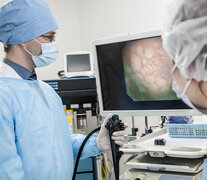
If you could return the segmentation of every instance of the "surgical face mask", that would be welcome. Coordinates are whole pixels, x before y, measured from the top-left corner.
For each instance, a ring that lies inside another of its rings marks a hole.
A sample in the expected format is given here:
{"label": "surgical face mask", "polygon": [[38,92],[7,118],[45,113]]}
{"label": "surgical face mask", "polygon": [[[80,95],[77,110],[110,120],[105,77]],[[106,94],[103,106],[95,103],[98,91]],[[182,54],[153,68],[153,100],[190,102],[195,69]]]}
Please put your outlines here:
{"label": "surgical face mask", "polygon": [[195,107],[191,102],[188,97],[185,93],[190,84],[192,80],[190,79],[187,83],[183,92],[181,92],[178,85],[174,79],[173,78],[172,86],[172,90],[176,93],[177,97],[181,99],[185,104],[194,109],[196,109]]}
{"label": "surgical face mask", "polygon": [[24,48],[27,52],[28,53],[31,55],[34,62],[36,66],[37,67],[41,67],[46,66],[50,64],[55,61],[57,57],[59,52],[58,47],[56,42],[48,43],[41,43],[38,41],[39,40],[33,39],[41,45],[42,49],[42,54],[38,56],[35,56],[30,53],[24,46]]}
{"label": "surgical face mask", "polygon": [[[173,78],[172,85],[172,90],[176,93],[177,97],[181,99],[185,104],[194,109],[196,109],[196,108],[191,102],[186,94],[185,94],[187,90],[191,83],[192,79],[189,79],[189,80],[186,85],[183,91],[184,92],[181,92],[179,87],[175,79]],[[173,74],[176,68],[176,65],[173,66],[175,67],[173,67],[171,72],[172,78],[173,76]]]}

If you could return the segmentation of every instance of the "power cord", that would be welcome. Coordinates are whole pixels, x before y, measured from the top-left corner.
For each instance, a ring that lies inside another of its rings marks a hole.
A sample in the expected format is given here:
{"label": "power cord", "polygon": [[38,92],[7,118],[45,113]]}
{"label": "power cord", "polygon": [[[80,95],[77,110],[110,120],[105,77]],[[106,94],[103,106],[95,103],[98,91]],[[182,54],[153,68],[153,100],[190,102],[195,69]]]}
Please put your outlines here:
{"label": "power cord", "polygon": [[75,180],[76,175],[79,162],[83,149],[86,143],[90,137],[92,135],[96,132],[100,130],[102,128],[100,127],[99,127],[95,129],[88,134],[84,140],[79,150],[76,161],[73,174],[72,180]]}
{"label": "power cord", "polygon": [[164,125],[164,123],[168,122],[167,121],[167,117],[165,116],[161,116],[161,121],[160,125],[162,129]]}
{"label": "power cord", "polygon": [[[119,150],[119,145],[115,144],[114,140],[111,139],[113,133],[116,131],[125,130],[124,123],[120,120],[118,115],[113,115],[112,118],[111,117],[105,126],[107,130],[108,128],[109,134],[111,147],[113,162],[114,166],[115,178],[117,180],[119,179],[119,161],[124,152],[120,151]],[[83,149],[86,143],[92,134],[93,134],[101,129],[101,127],[99,127],[95,129],[88,134],[81,145],[80,149],[78,153],[74,169],[72,180],[75,180],[76,175],[79,162]]]}
{"label": "power cord", "polygon": [[58,72],[58,77],[59,75],[60,79],[67,78],[65,75],[65,74],[64,70],[62,70]]}

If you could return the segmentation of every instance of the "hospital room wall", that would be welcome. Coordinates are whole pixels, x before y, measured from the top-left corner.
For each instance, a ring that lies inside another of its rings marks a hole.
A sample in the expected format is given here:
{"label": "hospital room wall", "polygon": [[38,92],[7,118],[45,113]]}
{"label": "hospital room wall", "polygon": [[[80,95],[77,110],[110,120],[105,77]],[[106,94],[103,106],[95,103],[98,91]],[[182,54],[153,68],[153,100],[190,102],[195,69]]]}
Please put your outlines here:
{"label": "hospital room wall", "polygon": [[166,5],[169,0],[129,0],[112,0],[114,1],[108,0],[91,0],[83,1],[79,0],[80,33],[81,37],[81,43],[82,49],[87,50],[92,50],[92,45],[91,40],[114,36],[121,35],[129,33],[136,33],[150,31],[160,29],[162,25],[162,21],[164,10]]}

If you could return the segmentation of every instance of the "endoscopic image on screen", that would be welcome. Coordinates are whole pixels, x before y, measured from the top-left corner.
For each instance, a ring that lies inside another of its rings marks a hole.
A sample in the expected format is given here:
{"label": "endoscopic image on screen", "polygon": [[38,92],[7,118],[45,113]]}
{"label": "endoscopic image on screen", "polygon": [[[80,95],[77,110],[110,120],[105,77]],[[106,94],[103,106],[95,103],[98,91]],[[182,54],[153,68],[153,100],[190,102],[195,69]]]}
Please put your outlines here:
{"label": "endoscopic image on screen", "polygon": [[96,46],[98,65],[99,73],[103,107],[104,110],[156,110],[179,109],[191,109],[177,98],[171,86],[172,84],[171,74],[172,62],[165,53],[162,47],[162,41],[160,36],[155,36],[155,37],[136,39],[126,41],[104,44]]}
{"label": "endoscopic image on screen", "polygon": [[154,38],[147,39],[132,41],[134,42],[127,42],[122,51],[124,71],[125,78],[126,92],[129,97],[134,101],[159,100],[177,100],[176,94],[172,91],[171,87],[172,81],[170,74],[172,67],[172,62],[166,54],[162,47],[162,42],[160,37],[156,37]]}

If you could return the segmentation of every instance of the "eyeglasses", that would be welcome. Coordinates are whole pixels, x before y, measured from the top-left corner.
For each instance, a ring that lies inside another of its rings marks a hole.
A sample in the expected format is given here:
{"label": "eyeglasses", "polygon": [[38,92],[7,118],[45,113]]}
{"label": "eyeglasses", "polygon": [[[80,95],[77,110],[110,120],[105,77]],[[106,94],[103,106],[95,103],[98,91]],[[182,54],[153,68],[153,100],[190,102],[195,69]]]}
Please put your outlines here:
{"label": "eyeglasses", "polygon": [[51,42],[55,41],[55,36],[56,38],[55,34],[51,34],[53,35],[41,35],[41,37],[43,37],[45,39],[50,41]]}

